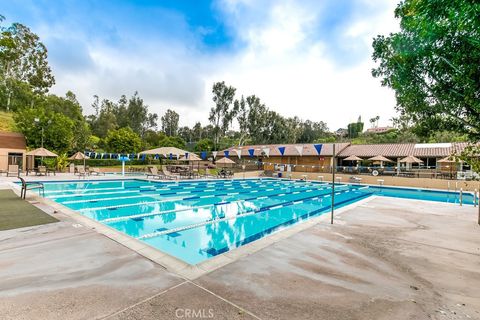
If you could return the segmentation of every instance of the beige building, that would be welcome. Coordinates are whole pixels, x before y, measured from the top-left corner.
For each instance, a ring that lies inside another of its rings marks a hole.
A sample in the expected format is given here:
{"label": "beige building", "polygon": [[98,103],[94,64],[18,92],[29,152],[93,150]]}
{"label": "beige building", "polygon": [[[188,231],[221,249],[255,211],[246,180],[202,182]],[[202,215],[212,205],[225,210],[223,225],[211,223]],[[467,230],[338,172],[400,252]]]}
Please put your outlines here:
{"label": "beige building", "polygon": [[26,160],[26,141],[24,135],[19,133],[7,132],[0,132],[0,170],[4,171],[8,170],[8,165],[18,165],[23,170],[25,170]]}

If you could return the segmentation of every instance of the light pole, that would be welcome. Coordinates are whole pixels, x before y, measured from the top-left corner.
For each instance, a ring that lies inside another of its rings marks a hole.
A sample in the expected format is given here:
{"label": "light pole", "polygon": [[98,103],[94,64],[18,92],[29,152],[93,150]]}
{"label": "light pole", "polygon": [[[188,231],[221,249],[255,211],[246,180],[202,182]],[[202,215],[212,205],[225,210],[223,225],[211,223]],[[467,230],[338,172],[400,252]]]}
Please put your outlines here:
{"label": "light pole", "polygon": [[[34,121],[36,124],[41,126],[41,147],[43,150],[44,146],[44,125],[41,125],[40,119],[38,118],[34,118]],[[48,126],[51,122],[50,118],[47,122],[47,124]],[[43,155],[41,158],[42,166],[43,164]]]}
{"label": "light pole", "polygon": [[332,162],[332,181],[331,200],[331,224],[333,224],[334,218],[334,212],[335,192],[335,149],[335,143],[333,143]]}

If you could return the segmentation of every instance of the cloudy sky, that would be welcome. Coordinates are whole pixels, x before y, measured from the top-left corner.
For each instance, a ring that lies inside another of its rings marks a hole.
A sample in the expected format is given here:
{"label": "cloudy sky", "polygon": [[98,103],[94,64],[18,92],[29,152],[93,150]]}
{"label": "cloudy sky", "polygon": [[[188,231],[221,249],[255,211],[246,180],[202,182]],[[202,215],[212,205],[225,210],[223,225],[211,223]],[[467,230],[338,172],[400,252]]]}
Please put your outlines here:
{"label": "cloudy sky", "polygon": [[57,82],[52,92],[62,95],[69,89],[76,94],[86,113],[90,113],[93,94],[118,101],[121,94],[129,96],[138,91],[152,111],[163,114],[168,107],[179,111],[181,125],[191,125],[198,121],[208,123],[208,112],[212,105],[211,87],[214,82],[223,80],[236,88],[238,96],[256,94],[270,108],[286,116],[296,116],[314,121],[326,121],[332,131],[361,116],[367,124],[370,117],[381,116],[380,124],[386,125],[394,114],[394,92],[380,86],[379,80],[371,77],[371,39],[378,34],[387,34],[399,28],[392,14],[398,0],[156,0],[98,0],[15,0],[3,2],[0,13],[6,16],[8,22],[20,22],[27,25],[39,35],[49,50],[49,59]]}

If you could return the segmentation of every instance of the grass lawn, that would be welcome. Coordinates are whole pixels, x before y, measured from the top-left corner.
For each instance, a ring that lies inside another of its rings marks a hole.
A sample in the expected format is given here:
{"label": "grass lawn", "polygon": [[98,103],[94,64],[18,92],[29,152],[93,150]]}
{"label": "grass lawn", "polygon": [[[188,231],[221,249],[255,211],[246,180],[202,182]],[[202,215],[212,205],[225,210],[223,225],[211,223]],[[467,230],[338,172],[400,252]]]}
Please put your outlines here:
{"label": "grass lawn", "polygon": [[14,129],[14,122],[12,117],[12,113],[8,113],[3,111],[0,111],[0,131],[13,131]]}
{"label": "grass lawn", "polygon": [[47,214],[18,196],[12,190],[0,190],[0,231],[18,228],[57,222],[58,220]]}

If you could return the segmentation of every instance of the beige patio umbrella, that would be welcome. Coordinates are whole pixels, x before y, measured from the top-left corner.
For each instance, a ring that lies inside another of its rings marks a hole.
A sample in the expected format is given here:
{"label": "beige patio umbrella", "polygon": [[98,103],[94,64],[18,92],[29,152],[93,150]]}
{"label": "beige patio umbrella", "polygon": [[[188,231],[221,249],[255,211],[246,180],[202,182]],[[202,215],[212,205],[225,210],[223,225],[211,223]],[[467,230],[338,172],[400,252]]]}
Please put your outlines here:
{"label": "beige patio umbrella", "polygon": [[362,161],[363,159],[354,155],[352,155],[344,159],[346,161]]}
{"label": "beige patio umbrella", "polygon": [[444,158],[437,161],[439,163],[462,163],[463,161],[459,159],[456,159],[452,156],[448,156]]}
{"label": "beige patio umbrella", "polygon": [[409,155],[411,156],[408,156],[400,160],[399,161],[399,162],[406,163],[417,163],[419,164],[425,162],[420,159],[415,157],[416,156]]}
{"label": "beige patio umbrella", "polygon": [[379,161],[380,163],[380,167],[383,167],[383,163],[386,162],[393,162],[393,161],[381,155],[377,155],[379,156],[372,157],[367,160],[374,161]]}
{"label": "beige patio umbrella", "polygon": [[76,152],[75,154],[68,158],[68,160],[83,160],[84,169],[86,166],[85,160],[91,158],[87,156],[81,152]]}
{"label": "beige patio umbrella", "polygon": [[178,159],[180,160],[178,161],[201,161],[202,159],[194,153],[188,153],[188,157],[184,157],[186,156],[184,155]]}
{"label": "beige patio umbrella", "polygon": [[43,148],[38,148],[33,150],[26,153],[27,156],[33,156],[33,157],[37,156],[41,157],[42,163],[43,166],[43,158],[46,157],[58,157],[58,155],[42,147]]}
{"label": "beige patio umbrella", "polygon": [[50,157],[58,157],[58,155],[44,148],[37,148],[37,149],[30,151],[25,154],[28,156],[33,156]]}
{"label": "beige patio umbrella", "polygon": [[162,147],[158,148],[147,150],[140,152],[140,154],[147,154],[154,155],[158,154],[159,155],[163,155],[167,157],[171,154],[174,155],[178,155],[178,157],[187,153],[189,153],[188,151],[184,150],[174,147]]}
{"label": "beige patio umbrella", "polygon": [[217,161],[216,160],[216,164],[224,164],[224,165],[228,164],[232,164],[232,165],[236,163],[232,160],[226,157],[225,157],[223,158],[222,158]]}

